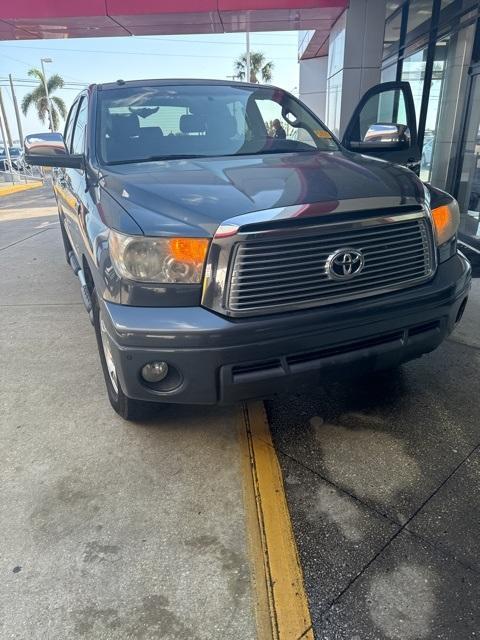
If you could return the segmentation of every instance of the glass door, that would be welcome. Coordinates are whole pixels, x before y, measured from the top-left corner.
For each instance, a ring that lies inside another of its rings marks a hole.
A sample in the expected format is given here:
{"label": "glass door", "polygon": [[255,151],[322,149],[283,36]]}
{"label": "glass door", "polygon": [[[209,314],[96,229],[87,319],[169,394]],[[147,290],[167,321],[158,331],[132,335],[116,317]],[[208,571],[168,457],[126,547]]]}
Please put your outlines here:
{"label": "glass door", "polygon": [[462,160],[457,193],[461,214],[461,223],[459,233],[460,240],[475,251],[480,253],[480,66],[474,69],[472,79],[464,138],[464,150]]}

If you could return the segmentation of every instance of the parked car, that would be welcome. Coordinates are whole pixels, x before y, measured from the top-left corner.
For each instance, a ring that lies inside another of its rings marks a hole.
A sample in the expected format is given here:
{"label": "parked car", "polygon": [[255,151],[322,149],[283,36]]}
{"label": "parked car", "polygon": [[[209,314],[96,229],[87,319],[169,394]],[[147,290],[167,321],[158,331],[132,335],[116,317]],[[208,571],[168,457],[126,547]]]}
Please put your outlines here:
{"label": "parked car", "polygon": [[[20,147],[9,147],[9,151],[10,159],[12,163],[12,168],[18,170],[22,170],[23,166],[23,149]],[[6,153],[5,148],[0,148],[0,171],[4,171],[8,170],[8,161]]]}
{"label": "parked car", "polygon": [[[390,368],[435,349],[461,319],[470,287],[471,267],[456,246],[459,209],[453,197],[421,182],[417,176],[420,160],[413,101],[409,83],[387,82],[368,91],[359,103],[341,144],[322,122],[294,96],[276,87],[207,80],[150,80],[92,85],[78,96],[69,112],[64,136],[55,132],[26,137],[26,161],[31,165],[56,166],[54,184],[66,257],[80,281],[82,297],[96,332],[99,354],[112,408],[127,419],[137,416],[147,402],[222,404],[292,389],[303,382]],[[284,129],[299,134],[281,139],[268,135],[262,111],[280,120]],[[406,121],[386,120],[385,104],[399,105]],[[388,138],[377,135],[384,126]]]}

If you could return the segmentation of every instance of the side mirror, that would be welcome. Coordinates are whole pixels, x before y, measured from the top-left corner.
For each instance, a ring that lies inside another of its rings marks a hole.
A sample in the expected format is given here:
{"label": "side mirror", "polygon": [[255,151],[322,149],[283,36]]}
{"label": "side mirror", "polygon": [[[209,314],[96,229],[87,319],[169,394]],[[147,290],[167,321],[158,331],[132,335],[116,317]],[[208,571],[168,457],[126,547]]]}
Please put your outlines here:
{"label": "side mirror", "polygon": [[349,146],[351,149],[360,150],[383,149],[398,150],[410,148],[411,140],[410,130],[407,125],[390,123],[376,123],[369,126],[361,141],[350,141]]}
{"label": "side mirror", "polygon": [[24,141],[25,157],[25,162],[30,165],[41,166],[60,167],[82,169],[84,168],[84,158],[83,154],[69,154],[63,137],[60,133],[53,132],[33,134],[27,136]]}
{"label": "side mirror", "polygon": [[377,123],[370,126],[364,136],[363,141],[365,142],[388,143],[410,143],[410,133],[408,127],[402,124],[382,123]]}

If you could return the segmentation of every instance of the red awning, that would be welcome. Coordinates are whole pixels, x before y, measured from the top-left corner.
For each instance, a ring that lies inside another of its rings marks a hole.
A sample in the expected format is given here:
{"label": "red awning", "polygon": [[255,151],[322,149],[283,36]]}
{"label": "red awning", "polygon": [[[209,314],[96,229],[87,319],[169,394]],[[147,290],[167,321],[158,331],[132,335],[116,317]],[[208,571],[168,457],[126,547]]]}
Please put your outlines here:
{"label": "red awning", "polygon": [[17,0],[0,3],[0,40],[51,38],[62,38],[167,34],[213,33],[253,31],[313,30],[328,34],[332,25],[348,4],[347,0],[119,0]]}

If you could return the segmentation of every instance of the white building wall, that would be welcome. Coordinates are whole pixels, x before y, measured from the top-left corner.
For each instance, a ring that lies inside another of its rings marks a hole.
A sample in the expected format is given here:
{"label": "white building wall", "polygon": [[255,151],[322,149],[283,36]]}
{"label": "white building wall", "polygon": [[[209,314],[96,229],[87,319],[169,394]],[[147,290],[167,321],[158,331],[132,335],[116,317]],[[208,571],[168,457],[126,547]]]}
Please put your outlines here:
{"label": "white building wall", "polygon": [[302,61],[300,64],[299,77],[299,97],[321,120],[325,121],[326,103],[326,90],[327,68],[328,59],[325,57],[314,58]]}
{"label": "white building wall", "polygon": [[[327,125],[340,138],[359,100],[366,90],[380,82],[380,78],[386,5],[385,0],[351,0],[349,8],[340,16],[330,32],[328,57],[300,61],[300,73],[299,94],[302,99],[317,101],[321,105],[325,99],[324,118]],[[326,75],[310,73],[316,60],[321,60],[322,69],[326,69]],[[315,86],[315,77],[320,79]]]}

